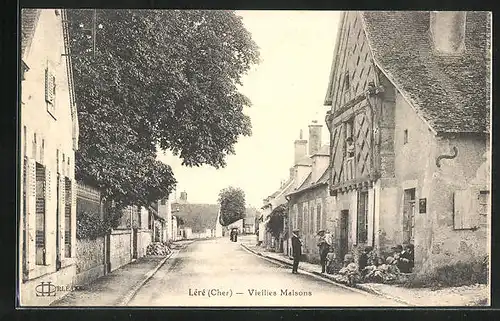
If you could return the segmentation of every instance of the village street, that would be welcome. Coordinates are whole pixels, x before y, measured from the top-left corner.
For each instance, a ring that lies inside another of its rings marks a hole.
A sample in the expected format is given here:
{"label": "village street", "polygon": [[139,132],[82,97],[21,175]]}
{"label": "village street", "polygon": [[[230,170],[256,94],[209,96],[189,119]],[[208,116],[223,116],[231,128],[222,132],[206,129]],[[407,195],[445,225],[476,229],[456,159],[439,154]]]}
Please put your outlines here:
{"label": "village street", "polygon": [[[402,304],[381,298],[377,296],[337,286],[304,274],[292,275],[289,267],[270,262],[244,250],[239,243],[233,243],[226,237],[194,242],[166,263],[137,293],[127,306],[290,306],[397,306]],[[238,241],[246,238],[256,238],[252,236],[242,236]]]}

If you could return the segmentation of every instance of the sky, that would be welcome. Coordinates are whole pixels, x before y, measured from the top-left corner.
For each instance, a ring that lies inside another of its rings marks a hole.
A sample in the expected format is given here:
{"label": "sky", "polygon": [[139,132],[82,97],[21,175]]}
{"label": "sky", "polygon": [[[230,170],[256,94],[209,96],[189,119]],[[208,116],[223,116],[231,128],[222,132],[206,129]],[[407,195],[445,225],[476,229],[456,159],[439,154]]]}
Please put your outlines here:
{"label": "sky", "polygon": [[298,139],[301,128],[307,140],[308,126],[314,119],[323,125],[322,140],[323,144],[328,144],[329,134],[324,121],[327,107],[323,105],[329,78],[340,12],[330,11],[236,11],[242,18],[246,28],[260,49],[261,63],[253,67],[243,79],[243,86],[240,91],[252,100],[252,106],[245,109],[244,113],[250,116],[252,123],[252,137],[241,137],[235,147],[236,154],[227,157],[227,167],[218,170],[209,166],[190,168],[181,165],[181,160],[168,152],[159,154],[159,159],[172,167],[177,182],[177,190],[173,197],[179,197],[181,191],[186,191],[189,203],[216,203],[219,191],[228,186],[241,187],[245,193],[247,206],[261,207],[264,199],[278,189],[282,181],[289,177],[289,168],[293,165],[294,149],[294,140]]}

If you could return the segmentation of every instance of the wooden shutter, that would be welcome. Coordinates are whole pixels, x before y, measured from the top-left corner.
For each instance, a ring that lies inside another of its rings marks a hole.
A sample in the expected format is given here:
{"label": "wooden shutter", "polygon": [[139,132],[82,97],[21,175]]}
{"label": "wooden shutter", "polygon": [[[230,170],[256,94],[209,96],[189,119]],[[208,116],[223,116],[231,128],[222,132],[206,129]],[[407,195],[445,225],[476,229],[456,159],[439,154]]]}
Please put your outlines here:
{"label": "wooden shutter", "polygon": [[31,271],[35,267],[36,261],[36,252],[35,248],[36,228],[35,224],[36,214],[36,163],[34,159],[28,159],[28,175],[27,198],[27,211],[28,215],[27,220],[27,226],[28,232],[27,239],[28,237],[27,244],[28,267]]}
{"label": "wooden shutter", "polygon": [[349,217],[351,220],[350,225],[351,223],[351,231],[350,235],[353,246],[357,244],[357,200],[358,196],[356,192],[355,192],[353,193],[352,194],[351,201],[351,205],[349,213]]}
{"label": "wooden shutter", "polygon": [[44,166],[37,164],[36,167],[36,233],[35,237],[36,255],[36,263],[40,265],[46,265],[46,231],[45,227],[46,213],[46,177],[45,170]]}
{"label": "wooden shutter", "polygon": [[65,234],[64,240],[65,248],[65,257],[70,258],[72,255],[71,249],[72,241],[72,232],[71,234],[72,218],[71,212],[72,206],[72,191],[71,180],[65,176],[65,194],[64,198],[65,202],[64,208],[65,218],[65,226],[64,230]]}
{"label": "wooden shutter", "polygon": [[54,104],[55,90],[55,77],[51,69],[52,68],[47,67],[45,70],[45,98],[46,102],[50,104]]}
{"label": "wooden shutter", "polygon": [[477,228],[479,224],[478,215],[478,193],[473,189],[467,189],[465,190],[461,190],[455,191],[454,196],[454,229],[468,229]]}
{"label": "wooden shutter", "polygon": [[28,224],[28,194],[29,188],[28,183],[29,167],[28,158],[24,156],[23,161],[23,172],[22,177],[23,181],[22,198],[23,205],[22,208],[23,239],[22,248],[22,257],[23,263],[22,267],[23,273],[23,281],[27,280],[28,278],[29,265],[28,264],[29,257],[28,252],[29,247]]}
{"label": "wooden shutter", "polygon": [[322,226],[323,217],[322,212],[322,208],[321,204],[317,204],[317,224],[316,226],[318,231],[321,230]]}
{"label": "wooden shutter", "polygon": [[375,216],[374,209],[374,201],[375,203],[374,194],[374,189],[370,189],[368,192],[368,218],[367,241],[368,245],[372,245],[374,241],[373,239],[374,225],[374,214]]}

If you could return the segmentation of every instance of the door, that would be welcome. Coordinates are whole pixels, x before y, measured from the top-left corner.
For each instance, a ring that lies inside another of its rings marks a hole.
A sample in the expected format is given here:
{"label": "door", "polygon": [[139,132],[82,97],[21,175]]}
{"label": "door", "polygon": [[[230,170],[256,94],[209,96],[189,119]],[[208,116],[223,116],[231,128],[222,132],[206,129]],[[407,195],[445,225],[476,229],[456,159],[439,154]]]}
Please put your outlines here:
{"label": "door", "polygon": [[137,228],[133,228],[133,250],[132,257],[133,259],[137,259],[138,255],[138,245],[137,247],[138,239],[138,230]]}
{"label": "door", "polygon": [[414,237],[415,231],[414,233],[415,211],[415,189],[413,188],[404,190],[403,211],[403,243],[414,243]]}
{"label": "door", "polygon": [[344,257],[348,252],[348,241],[349,237],[348,232],[348,225],[349,211],[347,210],[342,210],[341,212],[340,225],[339,256],[340,255],[339,259],[343,261]]}
{"label": "door", "polygon": [[107,274],[111,272],[111,264],[110,259],[111,261],[110,248],[111,248],[110,243],[110,233],[106,233],[105,238],[104,236],[105,244],[105,256],[104,269],[105,269],[104,273]]}

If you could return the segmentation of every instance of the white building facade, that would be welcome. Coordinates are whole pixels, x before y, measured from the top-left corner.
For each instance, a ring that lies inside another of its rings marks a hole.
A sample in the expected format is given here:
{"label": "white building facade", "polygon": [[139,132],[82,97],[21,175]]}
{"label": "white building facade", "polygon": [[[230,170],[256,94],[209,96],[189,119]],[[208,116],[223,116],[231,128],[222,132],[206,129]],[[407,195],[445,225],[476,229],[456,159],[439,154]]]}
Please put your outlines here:
{"label": "white building facade", "polygon": [[55,286],[66,286],[72,284],[76,271],[75,257],[76,231],[76,189],[74,160],[78,144],[78,123],[72,83],[71,63],[66,55],[68,51],[68,38],[67,29],[63,28],[65,11],[49,9],[23,9],[21,14],[22,34],[21,38],[22,70],[21,84],[20,129],[21,162],[19,246],[20,256],[19,268],[20,298],[20,305],[47,305],[65,293],[50,287],[51,296],[42,295],[42,282]]}

